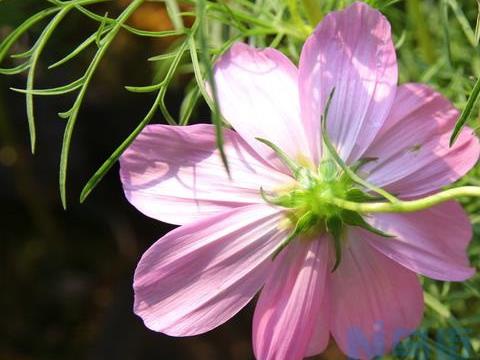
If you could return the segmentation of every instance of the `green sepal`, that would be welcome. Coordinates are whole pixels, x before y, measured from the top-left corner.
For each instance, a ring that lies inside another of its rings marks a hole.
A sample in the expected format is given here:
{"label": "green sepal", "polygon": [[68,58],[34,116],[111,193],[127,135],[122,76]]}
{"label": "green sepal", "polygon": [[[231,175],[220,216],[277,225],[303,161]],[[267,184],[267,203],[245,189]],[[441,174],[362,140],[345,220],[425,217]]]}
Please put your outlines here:
{"label": "green sepal", "polygon": [[264,187],[260,187],[260,194],[262,198],[265,202],[269,204],[281,206],[287,208],[291,208],[295,207],[294,197],[291,195],[284,195],[276,197],[273,195],[267,194],[263,188]]}
{"label": "green sepal", "polygon": [[278,247],[274,252],[273,259],[275,259],[278,255],[294,238],[303,233],[307,231],[316,224],[318,220],[318,216],[311,212],[307,212],[299,218],[296,224],[294,229],[282,243]]}
{"label": "green sepal", "polygon": [[263,188],[264,187],[260,187],[260,194],[262,198],[266,203],[274,205],[281,205],[279,199],[271,195],[267,194]]}
{"label": "green sepal", "polygon": [[364,157],[366,158],[362,158],[357,161],[350,167],[352,171],[356,172],[360,169],[365,165],[371,162],[377,161],[378,159],[378,157]]}
{"label": "green sepal", "polygon": [[342,257],[342,245],[343,223],[342,218],[336,215],[326,219],[325,221],[327,230],[332,236],[333,238],[335,250],[335,263],[331,271],[332,273],[337,269],[340,264]]}
{"label": "green sepal", "polygon": [[336,163],[333,159],[327,159],[321,161],[319,167],[318,166],[318,171],[321,176],[322,180],[327,181],[331,181],[335,179],[338,173],[338,167]]}
{"label": "green sepal", "polygon": [[356,212],[348,210],[343,210],[341,214],[341,218],[347,225],[360,227],[377,235],[387,238],[392,238],[396,236],[387,233],[374,227],[364,220],[362,216]]}
{"label": "green sepal", "polygon": [[309,188],[314,180],[311,172],[308,168],[299,167],[299,169],[293,174],[295,178],[303,188]]}
{"label": "green sepal", "polygon": [[301,167],[297,164],[281,149],[278,146],[266,139],[258,137],[256,137],[256,139],[266,145],[274,151],[275,153],[286,167],[291,171],[296,179],[301,169]]}
{"label": "green sepal", "polygon": [[374,196],[372,196],[357,188],[352,188],[348,190],[347,191],[345,197],[346,200],[356,202],[362,203],[364,202],[379,201],[383,199],[382,197]]}

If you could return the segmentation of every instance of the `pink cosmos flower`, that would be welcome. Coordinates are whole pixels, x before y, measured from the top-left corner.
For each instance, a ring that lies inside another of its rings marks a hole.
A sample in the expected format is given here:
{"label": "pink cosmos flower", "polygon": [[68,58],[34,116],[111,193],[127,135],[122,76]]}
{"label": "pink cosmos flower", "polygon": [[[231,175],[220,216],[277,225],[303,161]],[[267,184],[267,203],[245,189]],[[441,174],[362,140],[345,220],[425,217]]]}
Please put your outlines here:
{"label": "pink cosmos flower", "polygon": [[[304,208],[313,209],[317,220],[329,214],[315,196],[298,195],[299,208],[268,204],[261,196],[260,187],[270,194],[287,196],[336,187],[341,181],[337,178],[327,183],[315,169],[323,159],[320,117],[331,90],[335,89],[328,117],[328,134],[342,159],[351,166],[366,158],[374,158],[361,168],[362,176],[368,181],[402,198],[416,198],[436,191],[463,176],[478,160],[480,145],[470,129],[464,129],[453,147],[447,145],[458,112],[443,96],[421,84],[397,85],[397,64],[388,21],[377,11],[362,3],[357,3],[344,10],[328,15],[304,44],[298,69],[286,56],[274,49],[259,50],[237,43],[216,63],[214,72],[221,112],[236,131],[225,129],[225,148],[232,176],[226,174],[215,145],[214,129],[210,124],[180,127],[151,125],[144,130],[121,158],[121,178],[126,196],[131,203],[146,215],[167,223],[182,225],[153,244],[142,257],[135,273],[135,311],[150,329],[174,336],[188,336],[204,333],[229,320],[260,291],[253,321],[253,346],[257,359],[297,359],[321,353],[332,335],[342,351],[352,357],[366,359],[387,352],[421,323],[423,308],[423,292],[416,274],[447,281],[463,281],[474,273],[468,262],[466,248],[471,237],[470,221],[458,203],[451,201],[419,212],[407,214],[372,214],[364,217],[371,225],[395,237],[387,239],[357,226],[345,226],[342,241],[342,259],[336,271],[331,271],[336,258],[331,234],[318,224],[293,240],[276,256],[279,247],[291,232]],[[288,156],[313,174],[314,183],[300,183],[273,150],[256,138],[265,138],[282,149]]]}

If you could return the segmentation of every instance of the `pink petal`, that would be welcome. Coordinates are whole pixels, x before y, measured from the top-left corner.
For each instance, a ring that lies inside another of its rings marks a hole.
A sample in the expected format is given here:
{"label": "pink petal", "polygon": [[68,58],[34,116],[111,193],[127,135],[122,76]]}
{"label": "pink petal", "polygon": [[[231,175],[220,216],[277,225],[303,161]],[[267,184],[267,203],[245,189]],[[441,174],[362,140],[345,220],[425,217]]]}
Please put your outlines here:
{"label": "pink petal", "polygon": [[397,237],[393,239],[386,239],[367,232],[359,234],[373,246],[384,254],[412,271],[438,280],[455,281],[464,281],[473,275],[475,270],[469,266],[466,249],[472,237],[472,228],[468,216],[457,202],[451,201],[420,212],[405,214],[377,214],[371,218],[371,223],[376,227]]}
{"label": "pink petal", "polygon": [[267,190],[288,184],[292,179],[268,166],[234,131],[225,130],[225,149],[231,171],[231,179],[227,174],[216,148],[214,129],[212,125],[198,125],[177,127],[160,125],[152,125],[147,127],[121,157],[121,178],[126,196],[131,203],[146,215],[165,222],[176,224],[184,224],[229,209],[255,203],[264,203],[259,194],[260,186]]}
{"label": "pink petal", "polygon": [[150,329],[175,336],[188,336],[207,332],[228,320],[250,301],[264,283],[269,274],[272,264],[271,260],[274,250],[287,234],[277,228],[284,215],[282,211],[265,205],[252,205],[232,210],[177,228],[166,235],[151,246],[143,256],[136,270],[134,282],[135,296],[135,313],[141,317]]}
{"label": "pink petal", "polygon": [[458,112],[446,98],[426,86],[418,84],[408,84],[399,87],[391,113],[379,135],[365,154],[366,157],[378,157],[377,161],[367,164],[363,169],[369,176],[369,181],[383,187],[396,194],[411,197],[422,195],[436,190],[457,180],[475,165],[480,153],[480,145],[478,140],[471,129],[465,128],[452,148],[448,145],[453,128],[458,117]]}
{"label": "pink petal", "polygon": [[[328,241],[325,236],[318,240],[297,240],[282,252],[274,263],[274,267],[270,270],[271,275],[261,293],[255,311],[253,326],[253,333],[254,351],[257,359],[261,360],[272,359],[301,359],[308,353],[310,340],[315,334],[315,350],[322,350],[327,347],[329,334],[327,318],[319,316],[328,313],[321,308],[328,262]],[[317,324],[324,323],[323,331],[319,334]]]}
{"label": "pink petal", "polygon": [[324,105],[332,90],[335,89],[328,117],[328,131],[342,158],[350,164],[358,159],[370,144],[382,126],[390,110],[395,94],[397,79],[397,67],[395,51],[391,38],[390,25],[385,17],[378,11],[359,1],[345,10],[328,14],[314,32],[307,40],[301,54],[299,70],[299,81],[302,115],[308,133],[319,134],[319,124]]}
{"label": "pink petal", "polygon": [[[313,333],[310,339],[306,353],[305,357],[315,356],[325,351],[329,344],[330,332],[329,323],[330,325],[330,298],[328,295],[324,295],[322,300]],[[329,294],[329,290],[326,283],[324,291],[325,294]]]}
{"label": "pink petal", "polygon": [[423,291],[415,274],[386,257],[356,236],[354,232],[348,235],[348,242],[343,253],[343,259],[338,269],[330,275],[331,323],[331,331],[340,349],[350,357],[364,359],[370,359],[377,355],[382,355],[390,351],[395,344],[415,330],[421,321],[423,312]]}
{"label": "pink petal", "polygon": [[286,56],[274,49],[270,48],[258,50],[242,43],[236,43],[226,54],[221,57],[215,65],[214,72],[218,98],[223,116],[246,141],[266,159],[270,161],[276,161],[276,165],[282,168],[273,152],[266,146],[254,138],[258,137],[268,139],[283,150],[293,158],[304,157],[310,157],[308,140],[302,125],[299,106],[297,78],[297,69]]}

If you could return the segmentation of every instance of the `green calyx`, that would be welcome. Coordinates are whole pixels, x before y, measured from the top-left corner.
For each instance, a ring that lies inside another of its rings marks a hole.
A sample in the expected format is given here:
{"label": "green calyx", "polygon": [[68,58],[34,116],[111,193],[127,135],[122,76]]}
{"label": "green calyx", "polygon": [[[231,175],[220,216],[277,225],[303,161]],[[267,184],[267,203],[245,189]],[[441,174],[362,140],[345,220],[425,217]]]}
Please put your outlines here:
{"label": "green calyx", "polygon": [[346,226],[358,226],[381,236],[387,237],[391,236],[373,227],[357,212],[338,205],[338,201],[354,202],[356,204],[371,201],[376,199],[360,188],[376,193],[394,204],[398,201],[394,196],[370,184],[355,173],[365,164],[376,159],[368,158],[360,160],[351,167],[346,166],[328,137],[326,121],[334,90],[332,90],[327,102],[321,120],[324,159],[320,163],[317,169],[303,166],[293,160],[277,146],[268,140],[259,137],[257,140],[270,147],[289,170],[296,181],[296,185],[291,189],[268,195],[261,187],[260,192],[265,202],[290,209],[290,220],[293,230],[275,251],[274,258],[294,239],[300,237],[309,238],[313,236],[329,233],[334,243],[336,258],[332,271],[338,269],[341,259]]}
{"label": "green calyx", "polygon": [[[335,204],[336,200],[360,202],[369,202],[377,199],[358,187],[358,185],[344,169],[333,159],[329,157],[321,161],[317,169],[308,168],[294,162],[281,150],[267,140],[259,139],[276,153],[290,171],[296,181],[294,186],[287,190],[268,193],[261,187],[260,191],[261,195],[266,202],[271,204],[289,209],[289,220],[292,231],[277,248],[274,254],[274,258],[293,240],[300,237],[306,239],[315,238],[326,233],[330,234],[335,248],[336,260],[332,272],[340,265],[342,246],[345,236],[345,230],[347,226],[354,226],[361,227],[378,235],[389,237],[391,235],[386,234],[370,225],[358,212],[349,210]],[[362,160],[355,164],[349,171],[359,170],[367,161]]]}

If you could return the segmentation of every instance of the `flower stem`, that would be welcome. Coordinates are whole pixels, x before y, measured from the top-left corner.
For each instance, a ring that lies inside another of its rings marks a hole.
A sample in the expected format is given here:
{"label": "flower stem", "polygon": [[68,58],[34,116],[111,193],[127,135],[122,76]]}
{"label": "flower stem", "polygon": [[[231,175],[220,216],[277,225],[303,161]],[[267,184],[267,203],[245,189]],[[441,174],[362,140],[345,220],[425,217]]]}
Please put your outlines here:
{"label": "flower stem", "polygon": [[392,203],[383,202],[367,203],[359,203],[337,198],[330,199],[329,202],[334,205],[341,208],[362,213],[404,213],[420,211],[434,206],[449,200],[458,199],[459,197],[468,196],[480,197],[480,187],[474,186],[464,186],[446,190],[430,196],[415,200],[405,201],[399,201]]}

